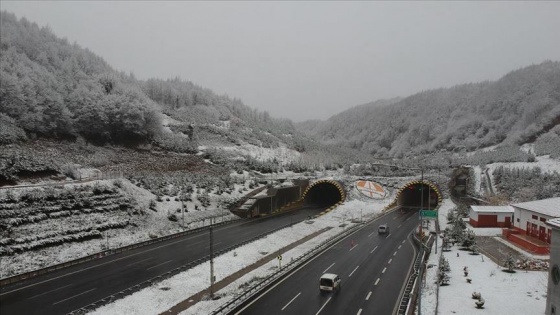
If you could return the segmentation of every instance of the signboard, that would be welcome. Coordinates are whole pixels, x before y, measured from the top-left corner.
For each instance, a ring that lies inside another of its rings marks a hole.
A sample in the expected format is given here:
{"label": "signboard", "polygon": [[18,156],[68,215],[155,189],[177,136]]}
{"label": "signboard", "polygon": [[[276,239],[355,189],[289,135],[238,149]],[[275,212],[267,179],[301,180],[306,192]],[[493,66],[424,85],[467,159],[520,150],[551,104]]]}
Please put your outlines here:
{"label": "signboard", "polygon": [[355,186],[356,184],[356,189],[366,196],[373,199],[383,199],[386,197],[387,193],[383,187],[379,184],[375,182],[363,180],[358,180],[360,181],[356,181]]}
{"label": "signboard", "polygon": [[433,210],[420,210],[420,213],[421,217],[436,218],[437,218],[438,212],[439,211]]}

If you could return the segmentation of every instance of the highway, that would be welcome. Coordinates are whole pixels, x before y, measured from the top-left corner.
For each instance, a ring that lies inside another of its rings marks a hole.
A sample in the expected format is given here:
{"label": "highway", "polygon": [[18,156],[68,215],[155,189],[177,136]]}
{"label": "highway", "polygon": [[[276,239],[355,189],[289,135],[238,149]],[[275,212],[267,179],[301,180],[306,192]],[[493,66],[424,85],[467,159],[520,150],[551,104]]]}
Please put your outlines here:
{"label": "highway", "polygon": [[[399,300],[415,258],[416,250],[410,238],[412,232],[419,224],[418,213],[413,211],[404,213],[392,212],[378,219],[334,245],[320,255],[294,271],[285,278],[246,304],[236,314],[364,314],[389,315],[397,311]],[[334,293],[319,291],[319,278],[325,272],[338,274],[342,278],[341,289]],[[390,235],[378,235],[377,228],[382,223],[388,223],[390,227]]]}
{"label": "highway", "polygon": [[[64,314],[80,308],[174,269],[209,255],[209,232],[207,230],[146,246],[63,269],[0,288],[0,315],[18,314]],[[245,220],[214,228],[214,251],[221,250],[282,226],[301,221],[324,210],[323,208],[308,208],[276,216]]]}

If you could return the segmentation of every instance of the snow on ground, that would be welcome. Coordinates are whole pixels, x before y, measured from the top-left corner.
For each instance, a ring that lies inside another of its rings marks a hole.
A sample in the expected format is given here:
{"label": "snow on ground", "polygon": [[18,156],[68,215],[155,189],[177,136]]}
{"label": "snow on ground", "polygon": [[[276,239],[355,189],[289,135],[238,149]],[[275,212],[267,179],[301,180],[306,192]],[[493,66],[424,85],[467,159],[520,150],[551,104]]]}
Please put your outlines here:
{"label": "snow on ground", "polygon": [[[309,241],[285,253],[281,253],[284,262],[288,262],[293,258],[300,256],[344,229],[354,225],[358,218],[369,219],[380,213],[393,199],[388,198],[384,200],[352,200],[344,203],[332,211],[309,222],[303,222],[277,232],[262,239],[236,249],[216,258],[214,262],[216,282],[255,262],[267,254],[276,252],[282,248],[308,235],[327,227],[332,228]],[[142,290],[115,302],[95,310],[92,314],[155,314],[163,312],[192,295],[209,287],[209,263],[207,262],[161,282],[152,287]],[[243,276],[220,291],[216,293],[222,299],[199,302],[181,314],[207,314],[227,301],[241,291],[240,286],[265,277],[276,270],[279,262],[274,260]]]}
{"label": "snow on ground", "polygon": [[[539,271],[507,273],[499,266],[485,255],[471,255],[466,251],[459,250],[458,246],[453,246],[450,252],[441,253],[441,242],[438,242],[437,255],[435,251],[435,242],[428,260],[424,286],[422,290],[422,314],[487,314],[491,315],[528,314],[544,314],[545,309],[547,285],[547,272]],[[438,296],[437,275],[439,263],[439,258],[442,254],[449,262],[451,270],[448,274],[450,278],[449,285],[440,287]],[[450,200],[444,200],[439,212],[440,229],[445,227],[447,214],[454,206]],[[480,292],[485,301],[484,309],[477,309],[471,295],[475,291]],[[476,235],[492,235],[497,229],[479,229],[474,229]],[[468,271],[468,278],[472,279],[472,284],[467,282],[463,272],[465,265]]]}
{"label": "snow on ground", "polygon": [[474,183],[474,191],[480,194],[484,193],[481,190],[481,183],[482,170],[480,166],[477,165],[473,167],[474,173],[474,178],[475,176]]}
{"label": "snow on ground", "polygon": [[501,162],[489,164],[487,165],[491,172],[492,171],[501,166],[508,168],[529,168],[540,167],[543,173],[551,173],[556,172],[560,173],[560,164],[558,160],[550,158],[549,154],[542,156],[537,156],[535,162],[506,162],[508,163]]}

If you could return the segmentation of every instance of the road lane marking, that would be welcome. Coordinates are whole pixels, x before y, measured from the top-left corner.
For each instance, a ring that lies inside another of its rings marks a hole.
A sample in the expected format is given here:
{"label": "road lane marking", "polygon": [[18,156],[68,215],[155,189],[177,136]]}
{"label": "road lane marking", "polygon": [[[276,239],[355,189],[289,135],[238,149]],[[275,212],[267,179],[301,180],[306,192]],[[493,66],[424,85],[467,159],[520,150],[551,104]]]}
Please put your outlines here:
{"label": "road lane marking", "polygon": [[380,279],[381,278],[377,278],[376,282],[374,284],[375,286],[379,283]]}
{"label": "road lane marking", "polygon": [[403,245],[406,241],[406,239],[402,241],[402,243]]}
{"label": "road lane marking", "polygon": [[392,257],[388,262],[388,264],[391,264],[392,261]]}
{"label": "road lane marking", "polygon": [[138,261],[132,263],[127,265],[128,266],[129,266],[143,262],[154,258],[155,257],[152,257],[148,258]]}
{"label": "road lane marking", "polygon": [[349,274],[349,277],[352,276],[353,273],[358,269],[359,265]]}
{"label": "road lane marking", "polygon": [[410,217],[405,220],[406,221],[407,221],[413,217]]}
{"label": "road lane marking", "polygon": [[401,249],[402,245],[399,245],[398,249]]}
{"label": "road lane marking", "polygon": [[282,311],[292,303],[301,293],[300,291],[294,298],[291,299],[293,300],[291,300],[281,309]]}
{"label": "road lane marking", "polygon": [[[214,243],[213,246],[215,246],[222,243],[223,242],[216,242],[218,243]],[[209,249],[210,247],[211,246],[206,246],[205,249]]]}
{"label": "road lane marking", "polygon": [[170,260],[165,262],[164,262],[151,267],[146,269],[147,270],[149,270],[155,268],[164,264],[166,264],[174,260]]}
{"label": "road lane marking", "polygon": [[357,245],[358,244],[353,244],[355,245],[352,245],[349,251],[352,251]]}
{"label": "road lane marking", "polygon": [[382,274],[385,273],[385,272],[387,268],[386,267],[382,270]]}
{"label": "road lane marking", "polygon": [[70,297],[59,301],[52,304],[53,305],[55,305],[63,302],[76,297],[81,295],[85,294],[94,290],[96,290],[96,288],[92,288],[94,289],[91,289],[87,291],[80,293]]}
{"label": "road lane marking", "polygon": [[375,233],[375,231],[371,233],[367,236],[369,237]]}
{"label": "road lane marking", "polygon": [[328,267],[328,268],[323,271],[323,273],[326,273],[331,267],[335,265],[335,263],[334,263],[332,264]]}
{"label": "road lane marking", "polygon": [[369,299],[372,294],[372,292],[370,291],[367,296],[366,299],[366,300],[370,300]]}
{"label": "road lane marking", "polygon": [[398,214],[397,216],[393,217],[393,221],[394,220],[398,218]]}
{"label": "road lane marking", "polygon": [[378,247],[377,245],[370,253],[373,253]]}
{"label": "road lane marking", "polygon": [[401,224],[400,224],[396,227],[399,228],[403,225]]}
{"label": "road lane marking", "polygon": [[48,291],[42,293],[29,298],[27,299],[33,299],[33,298],[41,296],[55,291],[60,290],[67,287],[71,286],[73,284],[68,284],[68,285],[61,287]]}
{"label": "road lane marking", "polygon": [[358,313],[356,314],[359,315],[360,315],[362,311],[362,309],[359,309]]}
{"label": "road lane marking", "polygon": [[397,252],[396,250],[393,255],[394,256],[396,256]]}
{"label": "road lane marking", "polygon": [[388,234],[386,238],[388,238],[393,234]]}
{"label": "road lane marking", "polygon": [[315,315],[319,314],[329,301],[331,300],[332,296],[330,297],[329,298],[318,311]]}

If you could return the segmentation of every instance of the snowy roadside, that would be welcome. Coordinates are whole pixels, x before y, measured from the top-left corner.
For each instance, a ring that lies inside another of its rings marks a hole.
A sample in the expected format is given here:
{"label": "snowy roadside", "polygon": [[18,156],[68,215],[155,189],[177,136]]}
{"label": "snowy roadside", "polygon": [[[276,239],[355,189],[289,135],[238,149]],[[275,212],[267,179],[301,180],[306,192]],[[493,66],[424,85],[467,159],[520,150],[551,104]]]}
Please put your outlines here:
{"label": "snowy roadside", "polygon": [[[422,296],[422,314],[473,314],[480,313],[496,315],[517,314],[544,314],[546,300],[547,282],[547,271],[518,271],[511,273],[504,272],[502,267],[498,265],[485,255],[470,255],[469,252],[460,250],[458,246],[452,246],[450,251],[442,252],[441,245],[439,241],[436,255],[434,246],[426,266],[433,265],[426,270],[426,276]],[[440,286],[438,295],[437,278],[439,259],[442,255],[448,260],[451,270],[448,274],[450,278],[449,285]],[[454,206],[452,202],[445,199],[439,213],[440,227],[445,228],[447,220],[447,214]],[[472,296],[472,292],[480,292],[485,302],[483,309],[477,309]],[[478,235],[495,235],[497,229],[471,229]],[[467,266],[468,276],[464,276],[464,270]],[[471,279],[470,284],[466,279]]]}
{"label": "snowy roadside", "polygon": [[[330,226],[331,229],[303,244],[285,253],[281,253],[284,262],[288,262],[322,243],[327,239],[356,224],[351,218],[358,218],[369,219],[380,213],[392,200],[389,198],[382,201],[364,201],[356,200],[348,201],[332,211],[314,220],[312,224],[303,222],[277,232],[262,239],[215,258],[214,263],[216,282],[254,263],[267,254],[276,252],[280,249],[307,236]],[[207,262],[131,295],[95,310],[90,314],[155,314],[164,312],[185,299],[209,287],[210,283],[209,271],[211,266]],[[276,270],[278,266],[278,261],[274,260],[243,276],[216,293],[221,299],[199,302],[180,314],[207,314],[221,305],[243,290],[244,287],[267,276]],[[343,221],[346,225],[342,226]]]}

